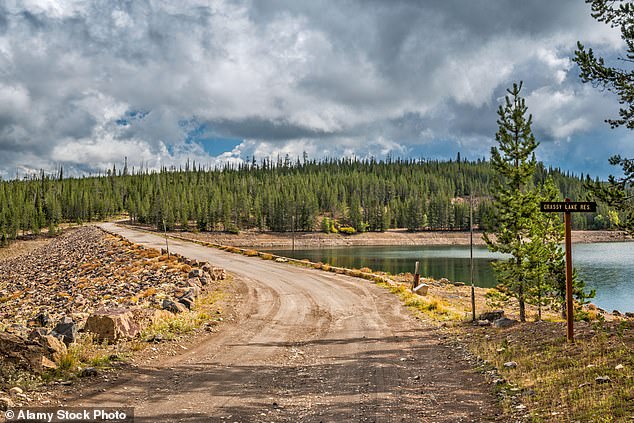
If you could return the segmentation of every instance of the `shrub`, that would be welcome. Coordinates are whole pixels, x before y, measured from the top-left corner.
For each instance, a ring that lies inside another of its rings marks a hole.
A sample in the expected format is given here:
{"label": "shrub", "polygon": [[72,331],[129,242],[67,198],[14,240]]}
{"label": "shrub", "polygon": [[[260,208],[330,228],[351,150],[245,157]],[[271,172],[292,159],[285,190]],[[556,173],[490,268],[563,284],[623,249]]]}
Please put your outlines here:
{"label": "shrub", "polygon": [[246,250],[245,252],[244,250],[244,255],[251,257],[259,255],[258,254],[258,252],[254,250]]}
{"label": "shrub", "polygon": [[230,233],[228,234],[233,234],[237,235],[240,232],[238,227],[234,225],[229,225],[225,228],[225,232]]}
{"label": "shrub", "polygon": [[356,231],[353,227],[347,226],[343,226],[339,228],[339,232],[345,235],[351,235],[356,233]]}

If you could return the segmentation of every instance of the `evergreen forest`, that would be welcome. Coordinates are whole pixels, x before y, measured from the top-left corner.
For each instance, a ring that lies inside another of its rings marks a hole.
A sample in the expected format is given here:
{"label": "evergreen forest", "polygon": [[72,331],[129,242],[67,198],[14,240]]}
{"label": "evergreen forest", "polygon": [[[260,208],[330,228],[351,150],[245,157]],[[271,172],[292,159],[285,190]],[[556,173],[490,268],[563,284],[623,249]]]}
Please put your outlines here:
{"label": "evergreen forest", "polygon": [[[0,234],[3,243],[25,233],[38,233],[47,227],[53,234],[60,223],[97,221],[127,212],[133,222],[152,225],[159,229],[237,232],[248,229],[279,231],[317,231],[349,233],[404,228],[412,231],[427,230],[468,230],[470,195],[473,200],[475,228],[486,230],[494,225],[493,190],[499,177],[489,162],[481,159],[476,161],[461,160],[459,156],[451,161],[388,159],[383,161],[346,159],[317,161],[284,159],[255,161],[237,166],[233,165],[210,169],[189,162],[182,168],[165,168],[158,171],[128,169],[127,164],[118,170],[115,166],[103,175],[65,178],[61,169],[54,176],[41,173],[17,180],[0,181]],[[538,186],[551,175],[561,195],[579,202],[587,198],[586,186],[593,181],[586,175],[573,175],[538,164],[533,183]],[[597,213],[575,215],[575,229],[608,229],[619,218],[600,204]]]}

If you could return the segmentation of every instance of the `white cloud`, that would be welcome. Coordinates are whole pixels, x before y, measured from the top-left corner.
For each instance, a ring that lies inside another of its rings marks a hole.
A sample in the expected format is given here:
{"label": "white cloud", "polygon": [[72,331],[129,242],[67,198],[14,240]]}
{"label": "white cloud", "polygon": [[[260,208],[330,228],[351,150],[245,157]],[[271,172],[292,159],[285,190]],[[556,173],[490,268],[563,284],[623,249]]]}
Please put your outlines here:
{"label": "white cloud", "polygon": [[[569,138],[602,124],[614,100],[581,86],[570,58],[577,38],[610,51],[622,46],[618,32],[592,20],[587,5],[576,1],[497,2],[494,8],[484,3],[469,5],[459,2],[318,2],[182,1],[106,2],[9,0],[0,11],[0,91],[0,174],[8,175],[14,167],[53,167],[58,162],[68,162],[80,169],[99,168],[124,156],[147,163],[176,163],[190,155],[210,163],[243,159],[248,155],[264,156],[308,154],[312,157],[349,155],[370,156],[419,154],[420,149],[453,155],[452,148],[464,148],[481,154],[480,141],[494,135],[497,102],[512,81],[524,79],[530,111],[535,115],[536,127],[554,139]],[[213,157],[187,139],[190,128],[183,121],[204,124],[206,134],[245,140],[237,150]],[[133,112],[143,112],[143,118],[128,119]]]}

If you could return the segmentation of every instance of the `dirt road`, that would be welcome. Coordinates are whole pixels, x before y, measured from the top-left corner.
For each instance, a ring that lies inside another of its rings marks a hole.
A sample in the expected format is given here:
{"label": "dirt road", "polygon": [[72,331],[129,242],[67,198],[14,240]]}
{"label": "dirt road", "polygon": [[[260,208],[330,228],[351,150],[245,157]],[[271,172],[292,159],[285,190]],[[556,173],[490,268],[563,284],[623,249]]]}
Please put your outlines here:
{"label": "dirt road", "polygon": [[[83,388],[81,393],[71,390],[64,399],[65,405],[123,405],[135,407],[136,422],[170,421],[267,422],[473,422],[496,421],[497,406],[482,376],[471,371],[461,352],[441,345],[437,331],[412,317],[393,295],[367,281],[228,253],[184,242],[170,240],[170,250],[195,259],[208,261],[233,273],[239,286],[238,313],[236,320],[223,326],[220,332],[203,338],[197,346],[178,356],[159,360],[135,369],[124,370],[115,381],[96,382]],[[109,224],[103,224],[108,230],[119,233],[134,242],[157,248],[164,246],[164,238]]]}

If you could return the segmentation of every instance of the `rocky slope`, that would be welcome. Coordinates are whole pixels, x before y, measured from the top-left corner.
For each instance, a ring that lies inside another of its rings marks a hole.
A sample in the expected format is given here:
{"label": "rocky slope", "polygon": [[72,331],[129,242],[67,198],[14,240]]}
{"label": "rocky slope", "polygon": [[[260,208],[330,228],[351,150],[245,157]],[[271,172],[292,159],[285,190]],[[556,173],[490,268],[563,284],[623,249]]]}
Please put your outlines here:
{"label": "rocky slope", "polygon": [[82,227],[59,237],[49,244],[21,256],[0,261],[0,324],[5,327],[26,326],[28,321],[41,313],[46,313],[54,323],[64,316],[71,316],[80,321],[93,311],[102,308],[134,306],[150,306],[161,307],[164,298],[174,297],[175,291],[186,286],[190,266],[182,263],[175,257],[169,258],[155,250],[147,250],[106,233],[95,227]]}

